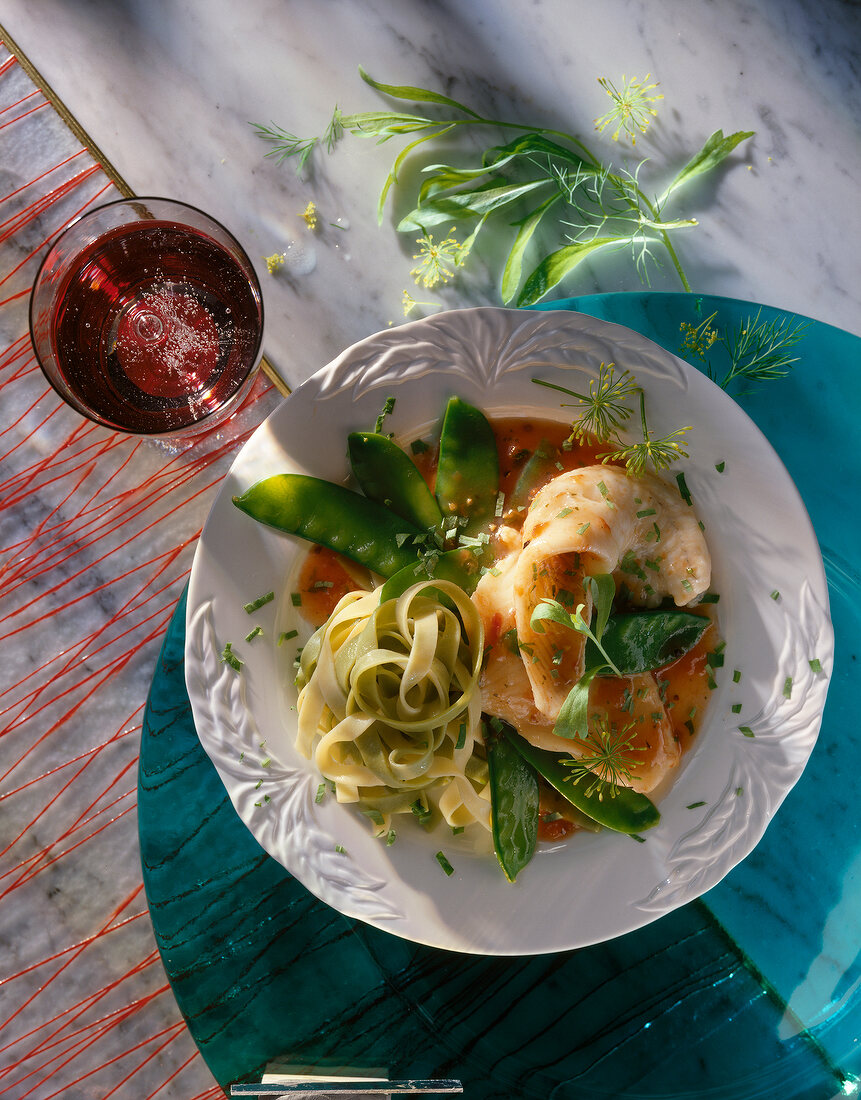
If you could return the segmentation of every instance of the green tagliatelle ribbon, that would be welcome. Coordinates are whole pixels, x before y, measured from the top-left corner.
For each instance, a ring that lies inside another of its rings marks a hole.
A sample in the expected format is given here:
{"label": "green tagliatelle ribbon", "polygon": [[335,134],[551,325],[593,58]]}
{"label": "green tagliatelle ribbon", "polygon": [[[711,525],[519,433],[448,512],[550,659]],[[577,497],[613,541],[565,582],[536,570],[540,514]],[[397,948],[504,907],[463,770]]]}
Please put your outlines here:
{"label": "green tagliatelle ribbon", "polygon": [[313,757],[322,775],[334,782],[339,802],[358,802],[374,821],[380,834],[389,832],[391,814],[411,812],[424,816],[435,806],[449,824],[457,828],[477,821],[489,829],[489,796],[480,721],[481,703],[479,680],[483,650],[483,626],[475,606],[462,589],[448,581],[424,580],[410,587],[401,596],[379,604],[379,593],[353,592],[342,598],[327,622],[305,645],[300,662],[297,747],[306,757]]}

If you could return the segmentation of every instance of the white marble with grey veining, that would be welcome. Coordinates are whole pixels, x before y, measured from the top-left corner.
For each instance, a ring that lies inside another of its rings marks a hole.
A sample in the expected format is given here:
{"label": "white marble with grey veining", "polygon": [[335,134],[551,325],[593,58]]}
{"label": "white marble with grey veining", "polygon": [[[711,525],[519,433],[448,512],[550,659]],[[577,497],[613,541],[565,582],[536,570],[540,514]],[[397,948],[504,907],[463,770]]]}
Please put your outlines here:
{"label": "white marble with grey veining", "polygon": [[[357,77],[360,64],[381,80],[437,88],[485,113],[573,131],[610,156],[623,150],[592,128],[609,103],[595,78],[652,74],[664,96],[657,119],[636,149],[650,158],[658,189],[714,129],[757,131],[726,167],[685,192],[674,209],[701,222],[677,244],[694,290],[762,301],[861,333],[861,266],[858,262],[857,180],[861,177],[861,7],[852,0],[607,0],[599,5],[576,0],[360,3],[355,0],[185,0],[1,0],[0,19],[137,193],[168,194],[210,210],[232,228],[261,267],[268,318],[266,352],[293,386],[352,342],[403,318],[401,292],[409,287],[413,241],[395,234],[391,203],[380,228],[375,217],[377,194],[397,147],[348,136],[332,157],[317,156],[312,174],[298,179],[290,166],[262,158],[266,148],[248,123],[275,123],[302,136],[321,133],[336,103],[345,111],[374,109],[383,101]],[[491,240],[439,297],[447,305],[497,303],[498,256]],[[626,256],[601,257],[552,293],[558,295],[641,288]],[[286,249],[302,252],[293,272],[268,277],[261,258]],[[318,203],[322,228],[312,237],[299,216],[311,197]],[[681,289],[668,263],[651,277],[653,289]]]}

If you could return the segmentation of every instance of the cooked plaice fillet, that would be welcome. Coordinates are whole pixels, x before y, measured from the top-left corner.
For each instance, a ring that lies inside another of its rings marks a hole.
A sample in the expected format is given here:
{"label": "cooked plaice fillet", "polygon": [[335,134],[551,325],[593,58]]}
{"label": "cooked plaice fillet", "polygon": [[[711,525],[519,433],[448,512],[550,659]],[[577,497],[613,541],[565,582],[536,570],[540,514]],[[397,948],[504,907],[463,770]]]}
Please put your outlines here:
{"label": "cooked plaice fillet", "polygon": [[[561,626],[546,622],[544,635],[531,629],[532,613],[544,597],[557,598],[563,603],[585,604],[583,615],[588,623],[592,608],[582,589],[585,575],[620,574],[637,606],[655,606],[667,595],[680,607],[689,604],[706,590],[710,582],[710,556],[696,516],[676,492],[653,477],[632,477],[618,468],[603,465],[586,467],[561,474],[541,489],[531,503],[522,531],[522,546],[513,573],[515,620],[519,640],[540,656],[536,662],[525,654],[525,664],[537,708],[549,718],[555,718],[573,684],[582,676],[585,638]],[[560,650],[565,654],[561,668],[557,660]]]}
{"label": "cooked plaice fillet", "polygon": [[[597,678],[593,683],[590,695],[590,714],[600,715],[625,740],[630,739],[630,748],[624,752],[631,778],[623,784],[641,792],[650,793],[680,761],[680,748],[653,675],[649,673],[620,679]],[[483,710],[513,725],[523,737],[538,748],[582,757],[593,754],[595,747],[578,740],[560,737],[553,733],[553,724],[534,705],[530,683],[521,660],[503,641],[490,651],[481,679]]]}
{"label": "cooked plaice fillet", "polygon": [[[535,495],[521,532],[505,527],[496,536],[500,554],[495,571],[484,574],[474,595],[491,648],[482,679],[483,708],[512,723],[536,747],[579,753],[577,743],[552,734],[561,705],[584,671],[585,637],[546,619],[544,634],[531,629],[532,613],[543,598],[557,599],[571,611],[581,603],[587,623],[591,616],[591,600],[582,583],[587,576],[608,573],[627,586],[632,604],[654,607],[669,595],[677,606],[688,606],[707,590],[711,575],[710,556],[697,517],[676,491],[653,477],[632,477],[622,470],[604,465],[586,467],[558,475]],[[641,749],[632,756],[631,785],[642,791],[652,790],[679,760],[679,750],[652,675],[615,681],[617,691],[626,688],[636,700],[632,745]],[[611,680],[595,680],[590,700],[619,730],[630,724],[634,714],[612,698]]]}

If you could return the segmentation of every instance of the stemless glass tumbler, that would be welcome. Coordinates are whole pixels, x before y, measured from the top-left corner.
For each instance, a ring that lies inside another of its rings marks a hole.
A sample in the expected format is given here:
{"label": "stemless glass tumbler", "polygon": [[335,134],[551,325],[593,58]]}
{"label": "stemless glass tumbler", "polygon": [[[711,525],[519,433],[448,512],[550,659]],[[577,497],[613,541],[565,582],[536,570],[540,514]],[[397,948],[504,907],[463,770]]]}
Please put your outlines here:
{"label": "stemless glass tumbler", "polygon": [[193,206],[163,198],[122,199],[93,209],[71,224],[50,248],[37,274],[30,301],[30,331],[38,362],[56,392],[79,413],[108,428],[141,435],[188,434],[214,426],[234,411],[248,393],[261,358],[263,307],[259,282],[247,254],[225,227]]}

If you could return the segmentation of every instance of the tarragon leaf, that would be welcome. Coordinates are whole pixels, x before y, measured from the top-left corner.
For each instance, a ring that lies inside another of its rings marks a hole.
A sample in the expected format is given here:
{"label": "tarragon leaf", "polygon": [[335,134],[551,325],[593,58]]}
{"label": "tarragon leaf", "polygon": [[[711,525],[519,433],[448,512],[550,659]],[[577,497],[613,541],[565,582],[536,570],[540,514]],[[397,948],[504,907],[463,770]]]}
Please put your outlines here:
{"label": "tarragon leaf", "polygon": [[681,170],[657,201],[658,207],[662,206],[667,197],[676,189],[691,179],[716,167],[743,141],[753,136],[755,132],[740,131],[725,137],[722,130],[717,130],[707,140],[702,147]]}
{"label": "tarragon leaf", "polygon": [[440,130],[436,130],[421,137],[410,143],[402,149],[396,158],[381,191],[378,203],[378,223],[382,225],[385,202],[390,188],[398,183],[398,173],[407,157],[415,148],[424,142],[433,138],[441,136],[453,127],[447,126]]}
{"label": "tarragon leaf", "polygon": [[506,184],[500,187],[496,181],[489,181],[480,187],[437,198],[423,205],[419,205],[402,219],[398,226],[398,231],[421,230],[459,217],[480,216],[493,211],[540,187],[548,185],[546,178],[519,184]]}
{"label": "tarragon leaf", "polygon": [[481,118],[478,114],[466,106],[453,99],[429,90],[414,86],[404,85],[400,86],[385,84],[374,79],[359,65],[359,73],[364,82],[376,90],[394,98],[417,102],[429,102],[456,108],[474,118]]}
{"label": "tarragon leaf", "polygon": [[523,258],[526,249],[547,210],[562,198],[560,193],[551,196],[519,223],[520,227],[508,257],[503,273],[501,285],[501,295],[503,302],[507,304],[514,296],[521,281]]}
{"label": "tarragon leaf", "polygon": [[546,256],[529,276],[516,303],[519,308],[534,304],[539,300],[577,266],[594,252],[613,244],[630,243],[632,238],[628,236],[597,237],[589,241],[570,244]]}
{"label": "tarragon leaf", "polygon": [[588,709],[590,686],[595,677],[611,670],[605,665],[598,665],[588,669],[570,691],[562,705],[553,728],[553,733],[564,738],[586,738],[588,734]]}

